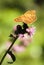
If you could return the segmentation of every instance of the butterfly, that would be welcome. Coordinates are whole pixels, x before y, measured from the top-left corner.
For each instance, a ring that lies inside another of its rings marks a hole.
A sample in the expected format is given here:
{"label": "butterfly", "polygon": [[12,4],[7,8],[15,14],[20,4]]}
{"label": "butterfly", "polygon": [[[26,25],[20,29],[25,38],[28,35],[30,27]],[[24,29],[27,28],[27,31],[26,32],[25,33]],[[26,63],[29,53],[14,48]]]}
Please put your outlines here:
{"label": "butterfly", "polygon": [[27,24],[30,24],[36,21],[37,17],[36,16],[36,11],[34,10],[30,10],[28,11],[22,15],[15,19],[14,20],[14,21],[19,22],[23,22]]}

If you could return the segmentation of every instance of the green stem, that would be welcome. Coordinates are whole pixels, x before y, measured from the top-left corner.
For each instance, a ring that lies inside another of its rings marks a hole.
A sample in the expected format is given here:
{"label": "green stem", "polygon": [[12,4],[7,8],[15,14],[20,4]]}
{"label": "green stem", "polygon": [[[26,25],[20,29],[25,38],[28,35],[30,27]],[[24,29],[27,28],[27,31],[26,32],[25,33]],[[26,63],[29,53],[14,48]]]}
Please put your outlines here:
{"label": "green stem", "polygon": [[16,40],[17,40],[18,36],[16,36],[16,37],[13,41],[11,45],[6,52],[2,58],[0,62],[0,65],[2,65],[3,62],[8,52],[11,48]]}

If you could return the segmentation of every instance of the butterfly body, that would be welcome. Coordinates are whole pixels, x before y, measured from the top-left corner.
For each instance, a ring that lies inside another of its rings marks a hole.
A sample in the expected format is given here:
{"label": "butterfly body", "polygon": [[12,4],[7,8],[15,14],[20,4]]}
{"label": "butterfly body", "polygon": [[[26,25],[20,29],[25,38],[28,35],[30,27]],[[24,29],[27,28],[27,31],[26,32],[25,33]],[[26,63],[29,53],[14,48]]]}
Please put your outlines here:
{"label": "butterfly body", "polygon": [[13,19],[17,22],[23,22],[27,24],[29,24],[35,22],[37,18],[36,15],[36,11],[35,10],[32,10],[28,11],[22,15],[15,19]]}

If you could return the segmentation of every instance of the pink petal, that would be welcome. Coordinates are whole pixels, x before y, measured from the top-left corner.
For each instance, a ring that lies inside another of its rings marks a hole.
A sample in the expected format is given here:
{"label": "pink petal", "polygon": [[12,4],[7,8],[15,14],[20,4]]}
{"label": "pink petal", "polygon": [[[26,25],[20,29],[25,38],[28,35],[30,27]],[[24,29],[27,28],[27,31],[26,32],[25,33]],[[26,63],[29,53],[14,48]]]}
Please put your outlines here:
{"label": "pink petal", "polygon": [[21,46],[17,45],[13,47],[13,50],[16,52],[23,52],[25,48],[23,47],[25,46]]}
{"label": "pink petal", "polygon": [[21,37],[20,40],[24,46],[28,46],[32,41],[31,37],[27,34],[24,34],[24,37]]}
{"label": "pink petal", "polygon": [[14,31],[17,30],[17,26],[14,26],[13,29]]}
{"label": "pink petal", "polygon": [[32,38],[32,36],[33,36],[36,30],[35,31],[35,27],[32,26],[32,27],[26,29],[26,30]]}

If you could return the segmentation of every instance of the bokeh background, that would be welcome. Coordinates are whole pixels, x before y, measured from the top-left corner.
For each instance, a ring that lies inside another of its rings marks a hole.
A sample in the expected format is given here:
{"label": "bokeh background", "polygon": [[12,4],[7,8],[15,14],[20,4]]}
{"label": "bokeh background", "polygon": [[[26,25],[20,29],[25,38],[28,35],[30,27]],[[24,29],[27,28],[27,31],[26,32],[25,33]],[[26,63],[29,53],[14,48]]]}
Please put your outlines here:
{"label": "bokeh background", "polygon": [[[33,42],[27,47],[25,52],[18,54],[16,54],[16,61],[12,64],[11,65],[44,65],[44,0],[0,0],[0,61],[6,51],[5,50],[5,45],[7,40],[8,42],[9,36],[9,35],[11,32],[13,28],[16,24],[21,24],[22,26],[22,23],[18,23],[14,22],[14,19],[20,15],[22,15],[25,11],[30,10],[34,10],[32,9],[36,10],[37,14],[37,21],[36,22],[31,25],[33,25],[36,27],[36,32],[33,38]],[[7,58],[6,57],[2,65],[9,65],[7,62],[7,61],[11,61]],[[28,24],[30,25],[32,24]]]}

